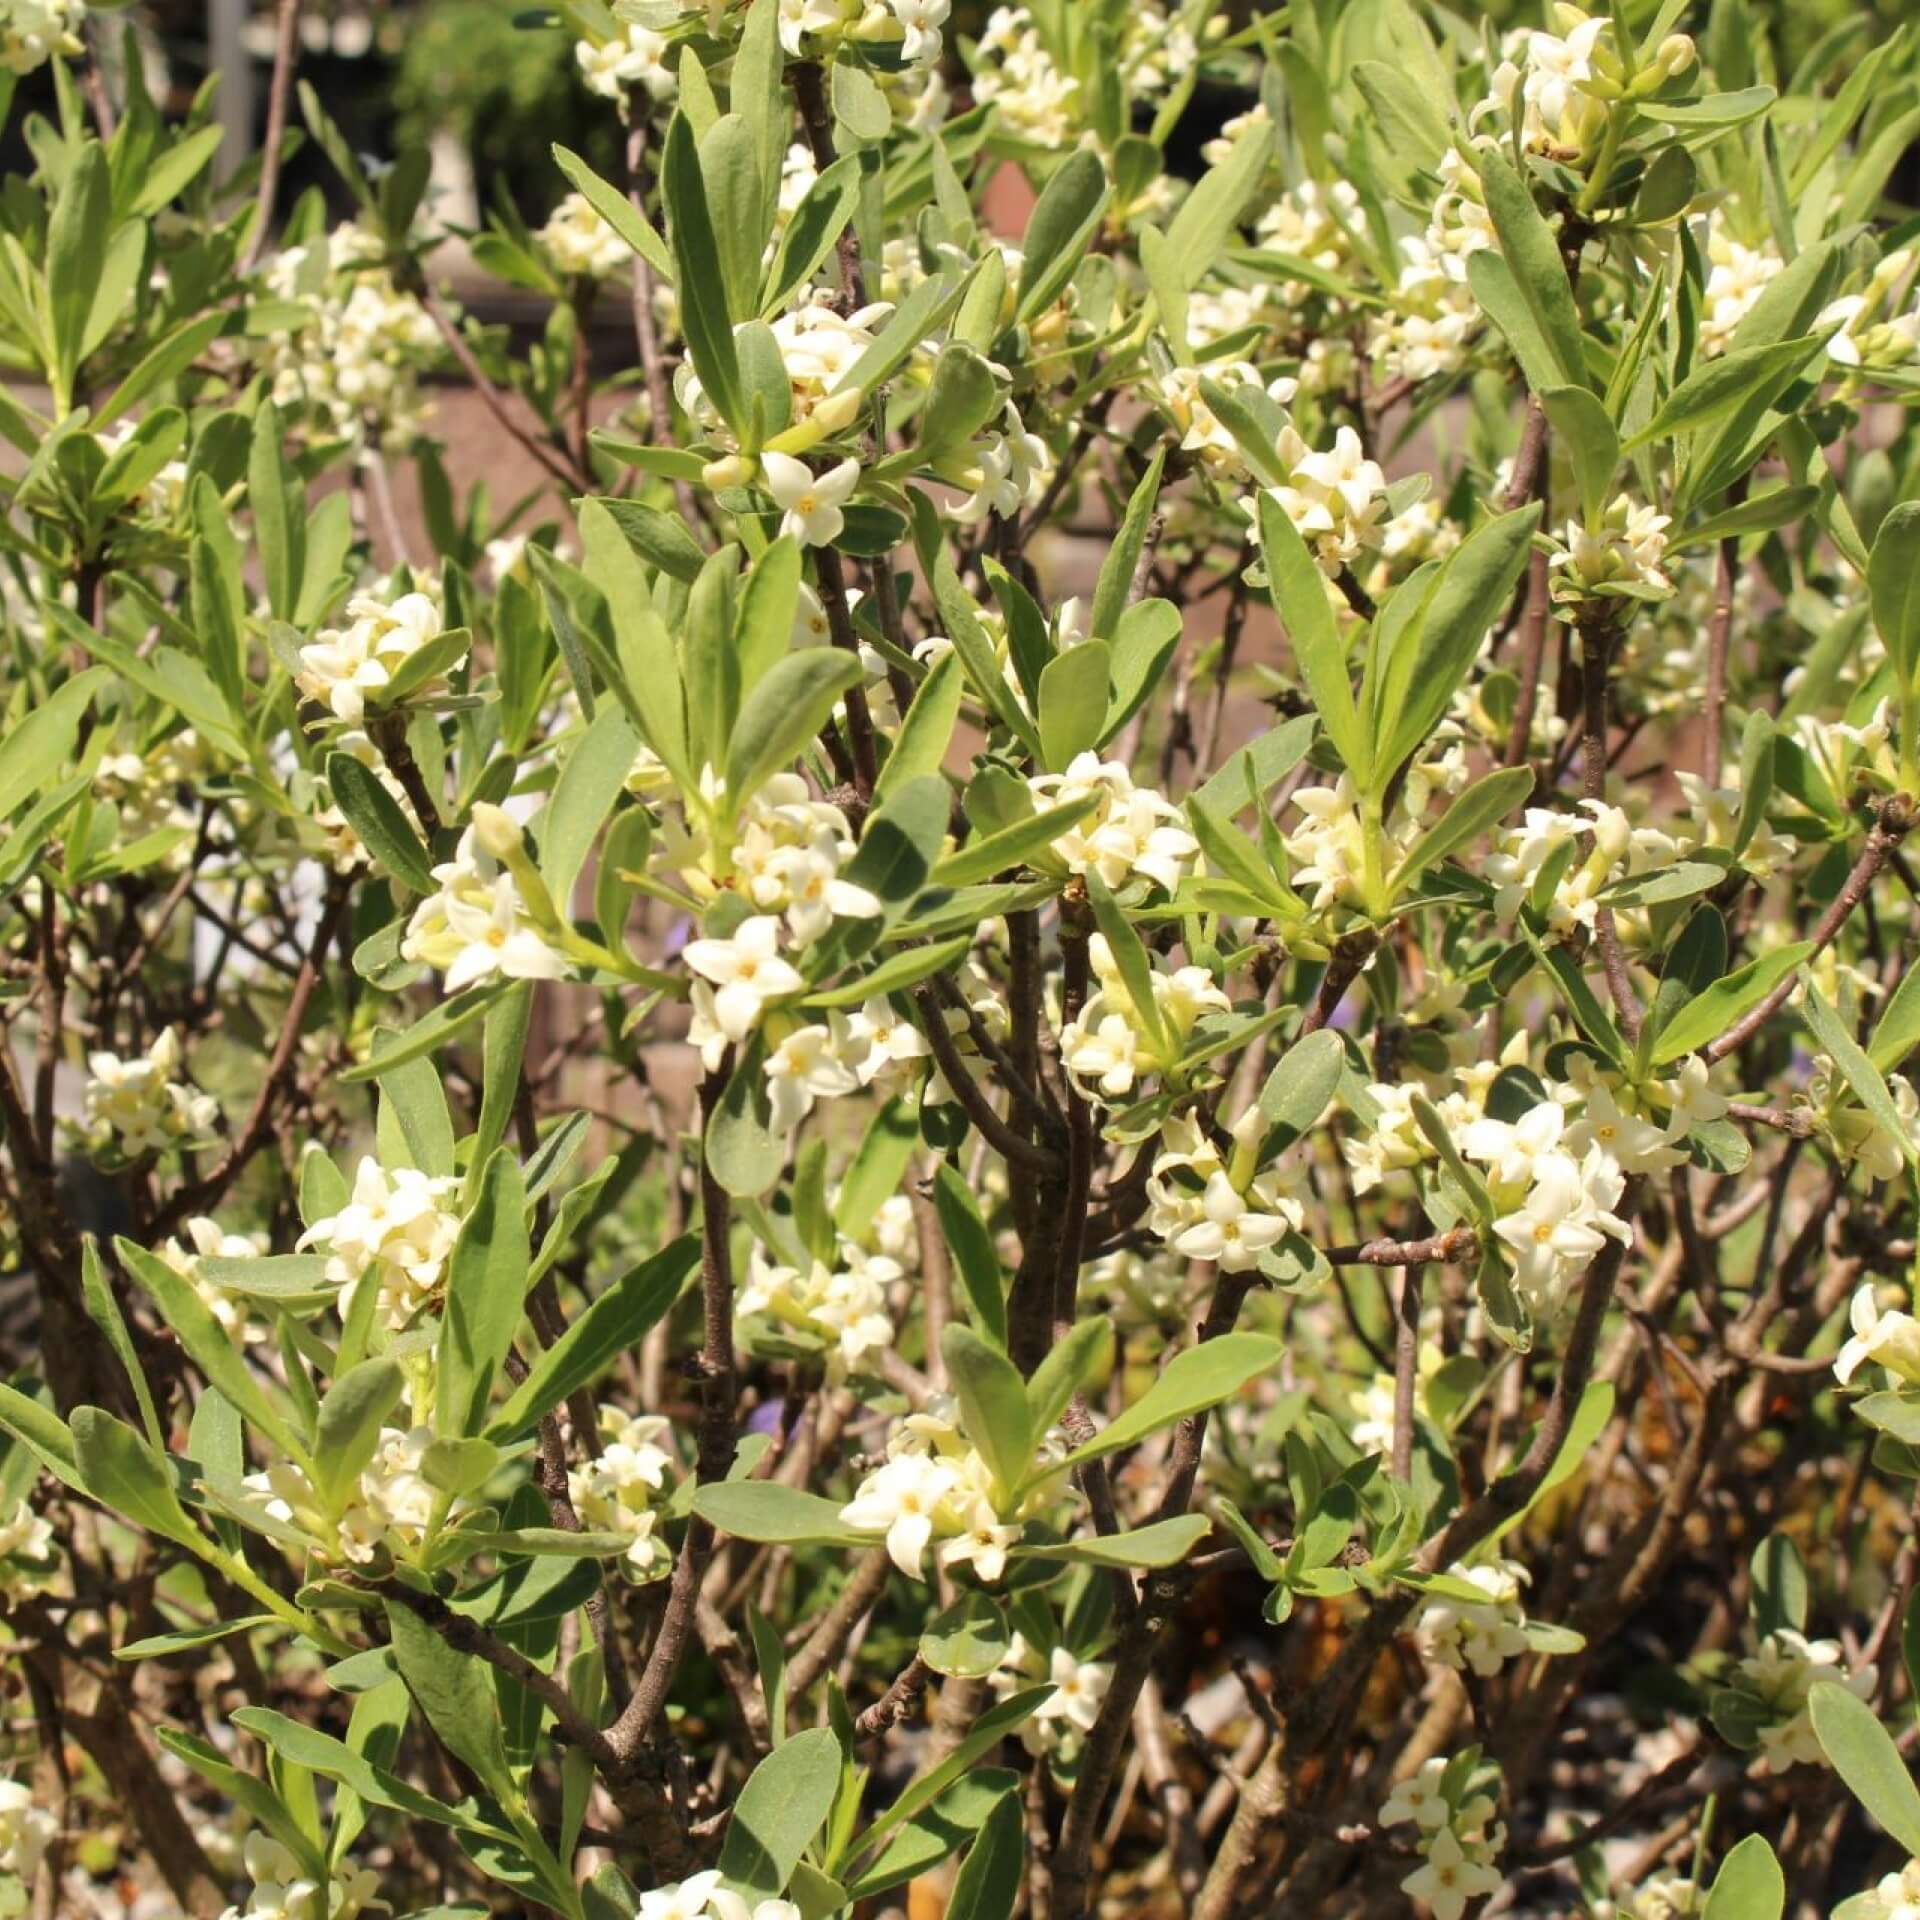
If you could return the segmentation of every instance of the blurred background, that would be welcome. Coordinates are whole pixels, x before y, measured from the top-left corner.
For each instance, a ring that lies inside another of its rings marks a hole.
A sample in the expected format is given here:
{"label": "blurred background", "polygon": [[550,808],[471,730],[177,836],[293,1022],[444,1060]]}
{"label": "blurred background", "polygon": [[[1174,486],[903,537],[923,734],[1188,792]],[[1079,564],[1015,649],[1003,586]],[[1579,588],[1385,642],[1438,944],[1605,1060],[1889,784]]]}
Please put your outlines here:
{"label": "blurred background", "polygon": [[[614,171],[617,128],[612,115],[580,85],[567,28],[535,26],[543,10],[516,0],[394,0],[370,7],[352,0],[302,0],[300,76],[314,85],[357,149],[382,158],[421,142],[433,148],[444,216],[462,225],[504,188],[531,221],[542,220],[564,188],[549,158],[550,142],[560,137],[605,171]],[[223,73],[221,117],[229,128],[235,163],[262,136],[274,42],[272,0],[146,0],[125,12],[96,16],[101,45],[118,41],[122,21],[135,27],[153,94],[183,112],[211,71]],[[1789,69],[1826,31],[1851,16],[1864,16],[1871,31],[1889,30],[1911,14],[1914,0],[1702,0],[1683,23],[1709,46],[1770,36],[1781,70]],[[1458,16],[1502,27],[1539,18],[1536,0],[1461,0]],[[1193,150],[1244,101],[1201,96],[1182,130]],[[308,184],[334,187],[319,153],[309,146],[294,158],[285,205]],[[988,0],[954,0],[948,42],[977,32],[994,9]],[[1283,10],[1268,0],[1236,0],[1235,16]],[[3,162],[9,169],[31,164],[16,132]],[[51,92],[45,69],[24,90]],[[1348,0],[1318,0],[1331,13]]]}

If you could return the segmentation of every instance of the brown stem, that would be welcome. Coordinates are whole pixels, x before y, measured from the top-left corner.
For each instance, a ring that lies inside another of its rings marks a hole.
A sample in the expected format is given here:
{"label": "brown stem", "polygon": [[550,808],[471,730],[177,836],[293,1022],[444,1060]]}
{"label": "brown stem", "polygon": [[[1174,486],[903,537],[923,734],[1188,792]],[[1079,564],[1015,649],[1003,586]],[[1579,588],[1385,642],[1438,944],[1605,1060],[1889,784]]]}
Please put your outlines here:
{"label": "brown stem", "polygon": [[274,66],[269,90],[267,124],[252,227],[237,270],[244,275],[252,270],[264,251],[274,215],[281,175],[294,67],[297,59],[300,0],[277,0]]}
{"label": "brown stem", "polygon": [[306,1011],[319,982],[326,955],[343,920],[352,892],[351,876],[333,875],[327,900],[290,995],[266,1072],[249,1114],[223,1157],[206,1175],[179,1190],[161,1210],[148,1233],[149,1244],[156,1244],[191,1216],[211,1211],[270,1137],[276,1105],[292,1078]]}
{"label": "brown stem", "polygon": [[1395,1307],[1396,1333],[1394,1381],[1394,1420],[1390,1467],[1394,1476],[1404,1482],[1411,1479],[1421,1311],[1424,1269],[1419,1263],[1402,1266]]}
{"label": "brown stem", "polygon": [[[834,646],[860,660],[859,640],[853,625],[839,552],[828,546],[814,549],[821,596]],[[870,801],[877,776],[875,733],[863,683],[857,682],[846,691],[845,704],[848,736],[856,785],[863,801]]]}
{"label": "brown stem", "polygon": [[[1861,853],[1843,885],[1813,930],[1809,963],[1830,944],[1852,911],[1865,897],[1875,877],[1915,822],[1914,801],[1902,793],[1884,800]],[[1708,1061],[1717,1061],[1737,1051],[1791,995],[1798,983],[1798,969],[1790,973],[1726,1032],[1702,1049]]]}
{"label": "brown stem", "polygon": [[1720,785],[1729,645],[1733,610],[1738,539],[1730,536],[1717,545],[1714,598],[1707,639],[1707,678],[1703,731],[1703,779],[1709,789]]}
{"label": "brown stem", "polygon": [[1359,1265],[1389,1267],[1429,1264],[1458,1264],[1472,1257],[1479,1246],[1477,1233],[1472,1227],[1457,1227],[1426,1239],[1403,1241],[1381,1238],[1357,1245],[1327,1250],[1324,1256],[1332,1266]]}

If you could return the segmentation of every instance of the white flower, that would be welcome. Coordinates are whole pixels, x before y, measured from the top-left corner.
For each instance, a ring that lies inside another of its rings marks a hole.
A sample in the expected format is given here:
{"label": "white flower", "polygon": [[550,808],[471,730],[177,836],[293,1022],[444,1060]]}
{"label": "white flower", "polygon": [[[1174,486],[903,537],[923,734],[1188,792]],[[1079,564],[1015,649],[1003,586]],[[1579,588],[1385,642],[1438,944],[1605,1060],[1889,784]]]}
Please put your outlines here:
{"label": "white flower", "polygon": [[1486,1595],[1482,1604],[1448,1598],[1429,1602],[1418,1620],[1417,1633],[1423,1654],[1455,1670],[1470,1670],[1483,1677],[1490,1677],[1527,1648],[1521,1590],[1528,1577],[1518,1562],[1495,1560],[1474,1566],[1454,1565],[1447,1570],[1450,1578],[1462,1581]]}
{"label": "white flower", "polygon": [[805,547],[828,545],[839,536],[845,524],[842,509],[858,485],[861,470],[858,461],[849,457],[817,477],[802,461],[790,455],[770,451],[761,455],[762,474],[768,491],[784,514],[779,532],[792,535]]}
{"label": "white flower", "polygon": [[1440,1787],[1449,1763],[1444,1757],[1433,1757],[1423,1762],[1416,1774],[1398,1784],[1378,1812],[1379,1825],[1387,1826],[1411,1822],[1427,1832],[1449,1824],[1450,1809]]}
{"label": "white flower", "polygon": [[0,1870],[13,1874],[23,1881],[33,1880],[45,1850],[60,1829],[56,1815],[34,1805],[32,1791],[25,1783],[15,1780],[0,1780]]}
{"label": "white flower", "polygon": [[514,878],[483,845],[478,826],[469,826],[458,843],[455,858],[431,869],[439,889],[416,905],[401,945],[402,956],[442,971],[449,994],[496,975],[510,979],[557,979],[565,977],[571,964],[532,921]]}
{"label": "white flower", "polygon": [[1920,1384],[1920,1322],[1902,1310],[1881,1311],[1875,1285],[1869,1281],[1854,1293],[1850,1309],[1851,1336],[1834,1360],[1834,1374],[1841,1384],[1849,1384],[1861,1364],[1874,1363],[1886,1368],[1906,1384]]}
{"label": "white flower", "polygon": [[80,32],[88,11],[82,0],[7,0],[0,12],[0,65],[20,76],[31,74],[56,54],[75,58],[86,51]]}
{"label": "white flower", "polygon": [[1084,1733],[1092,1731],[1112,1681],[1112,1667],[1103,1663],[1081,1662],[1064,1647],[1056,1647],[1051,1654],[1048,1676],[1055,1691],[1036,1709],[1035,1718],[1043,1721],[1063,1719]]}
{"label": "white flower", "polygon": [[778,953],[779,921],[764,914],[743,920],[729,939],[704,938],[689,942],[683,953],[688,965],[718,989],[713,996],[712,1015],[728,1040],[738,1045],[757,1025],[768,1001],[800,992],[806,984],[799,973]]}
{"label": "white flower", "polygon": [[1558,1147],[1565,1122],[1564,1110],[1557,1102],[1547,1101],[1534,1106],[1515,1123],[1484,1117],[1469,1124],[1459,1144],[1463,1154],[1488,1166],[1490,1180],[1499,1185],[1524,1186],[1531,1181],[1538,1157]]}
{"label": "white flower", "polygon": [[89,1079],[84,1094],[85,1118],[98,1150],[110,1148],[127,1161],[170,1149],[192,1150],[212,1140],[219,1112],[216,1100],[173,1077],[182,1065],[182,1047],[172,1027],[164,1029],[145,1054],[126,1058],[101,1049],[88,1054]]}
{"label": "white flower", "polygon": [[621,36],[598,44],[584,40],[576,43],[575,54],[586,88],[599,96],[624,103],[626,88],[636,85],[642,86],[655,101],[670,96],[677,89],[677,76],[666,58],[671,45],[662,35],[636,23],[626,23]]}
{"label": "white flower", "polygon": [[1173,1249],[1190,1258],[1212,1260],[1225,1272],[1245,1271],[1257,1265],[1260,1254],[1275,1245],[1294,1224],[1284,1215],[1253,1212],[1224,1171],[1213,1173],[1207,1181],[1200,1220],[1173,1237]]}
{"label": "white flower", "polygon": [[694,1875],[679,1883],[641,1893],[637,1920],[706,1920],[722,1878],[720,1871],[715,1869]]}
{"label": "white flower", "polygon": [[1835,1640],[1810,1641],[1797,1631],[1782,1628],[1762,1639],[1754,1656],[1736,1663],[1729,1677],[1729,1685],[1767,1708],[1770,1718],[1757,1730],[1763,1758],[1768,1770],[1779,1774],[1797,1764],[1828,1764],[1811,1722],[1810,1701],[1813,1690],[1820,1685],[1843,1685],[1861,1700],[1871,1700],[1878,1684],[1877,1669],[1869,1664],[1848,1672],[1841,1647]]}
{"label": "white flower", "polygon": [[1075,874],[1095,870],[1110,889],[1118,890],[1137,874],[1149,878],[1172,893],[1198,853],[1197,841],[1179,822],[1179,810],[1155,789],[1135,786],[1128,769],[1120,761],[1101,762],[1091,750],[1075,756],[1064,773],[1035,776],[1028,781],[1036,809],[1044,810],[1082,800],[1092,803],[1088,815],[1053,841],[1053,850]]}
{"label": "white flower", "polygon": [[460,1225],[460,1215],[448,1204],[459,1191],[459,1181],[451,1176],[432,1177],[412,1167],[386,1169],[372,1156],[361,1157],[349,1203],[338,1213],[314,1222],[296,1243],[301,1250],[316,1245],[327,1251],[327,1280],[342,1289],[341,1313],[350,1314],[358,1285],[370,1275],[379,1289],[381,1318],[389,1330],[408,1326],[440,1288]]}
{"label": "white flower", "polygon": [[930,1055],[930,1045],[915,1023],[896,1014],[890,1002],[882,996],[870,997],[848,1020],[848,1039],[857,1050],[857,1071],[863,1085],[868,1085],[892,1067],[909,1065]]}
{"label": "white flower", "polygon": [[789,1132],[811,1112],[817,1098],[836,1098],[858,1091],[863,1083],[854,1061],[855,1047],[845,1016],[834,1009],[827,1024],[796,1027],[766,1057],[765,1068],[772,1123],[777,1132]]}
{"label": "white flower", "polygon": [[937,1512],[961,1487],[960,1475],[945,1460],[922,1454],[902,1454],[888,1460],[862,1483],[853,1500],[841,1508],[841,1518],[854,1529],[885,1533],[887,1552],[901,1571],[915,1580],[923,1579],[924,1553],[933,1535]]}
{"label": "white flower", "polygon": [[563,275],[603,278],[624,268],[632,256],[625,242],[584,196],[574,191],[564,197],[546,223],[533,236]]}
{"label": "white flower", "polygon": [[328,708],[337,720],[356,727],[363,721],[369,700],[378,702],[402,664],[446,630],[439,607],[425,594],[411,591],[389,605],[369,595],[349,600],[346,610],[349,622],[345,628],[323,630],[298,653],[303,666],[295,681],[302,694]]}
{"label": "white flower", "polygon": [[794,58],[802,57],[803,37],[808,33],[818,33],[840,25],[844,17],[840,0],[778,0],[779,39],[786,52]]}
{"label": "white flower", "polygon": [[1630,1229],[1608,1209],[1618,1198],[1623,1183],[1618,1166],[1598,1148],[1590,1148],[1582,1161],[1558,1150],[1542,1154],[1534,1163],[1532,1182],[1519,1209],[1495,1219],[1493,1232],[1512,1250],[1518,1287],[1536,1309],[1553,1311],[1610,1236],[1625,1243]]}
{"label": "white flower", "polygon": [[969,1565],[981,1581],[991,1584],[1003,1578],[1008,1550],[1019,1543],[1023,1530],[1020,1526],[999,1524],[988,1507],[976,1516],[967,1530],[943,1543],[938,1550],[937,1558],[942,1566],[948,1568],[963,1564]]}
{"label": "white flower", "polygon": [[1437,1920],[1460,1920],[1470,1902],[1500,1889],[1503,1876],[1487,1862],[1470,1857],[1450,1827],[1434,1836],[1424,1864],[1399,1883],[1404,1891],[1427,1905]]}

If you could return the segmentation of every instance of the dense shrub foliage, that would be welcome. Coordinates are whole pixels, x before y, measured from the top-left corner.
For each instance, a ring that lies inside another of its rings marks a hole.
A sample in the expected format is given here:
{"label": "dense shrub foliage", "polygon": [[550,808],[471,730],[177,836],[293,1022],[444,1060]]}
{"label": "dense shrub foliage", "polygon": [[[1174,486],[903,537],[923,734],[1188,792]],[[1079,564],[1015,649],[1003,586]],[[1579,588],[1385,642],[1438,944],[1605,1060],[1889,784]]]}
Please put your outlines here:
{"label": "dense shrub foliage", "polygon": [[[571,0],[521,30],[566,37],[607,125],[556,147],[557,210],[449,236],[418,153],[365,162],[293,75],[290,0],[266,158],[216,186],[210,97],[172,126],[76,0],[4,0],[0,58],[54,88],[0,197],[6,712],[0,746],[0,1078],[11,1382],[0,1387],[0,1619],[15,1698],[0,1861],[11,1909],[321,1920],[514,1912],[593,1920],[1550,1914],[1916,1920],[1920,1797],[1908,1773],[1919,1650],[1920,1324],[1907,1311],[1920,1157],[1914,809],[1920,790],[1920,225],[1889,197],[1920,124],[1915,34],[1834,29],[1789,73],[1736,6],[1688,38],[1680,0],[1490,30],[1416,0],[1253,9],[1033,0],[954,46],[946,0]],[[436,384],[457,376],[537,491],[435,449]],[[444,273],[450,246],[539,306],[530,338],[462,312]],[[276,192],[283,148],[320,147],[352,218]],[[1165,157],[1224,98],[1192,182]]]}

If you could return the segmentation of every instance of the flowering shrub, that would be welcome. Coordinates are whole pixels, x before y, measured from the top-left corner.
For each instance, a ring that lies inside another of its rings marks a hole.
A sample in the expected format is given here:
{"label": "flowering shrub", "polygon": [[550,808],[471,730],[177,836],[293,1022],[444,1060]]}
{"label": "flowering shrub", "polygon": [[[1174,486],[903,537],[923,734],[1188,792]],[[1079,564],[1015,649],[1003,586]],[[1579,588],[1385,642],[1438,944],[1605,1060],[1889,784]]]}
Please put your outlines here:
{"label": "flowering shrub", "polygon": [[[1906,1765],[1920,1660],[1920,1325],[1910,1313],[1920,1159],[1914,810],[1920,775],[1920,256],[1893,182],[1920,115],[1914,35],[1831,34],[1789,75],[1739,8],[1567,7],[1500,37],[1414,0],[1279,10],[1031,0],[958,37],[945,0],[567,0],[525,30],[564,33],[628,155],[618,181],[557,146],[568,193],[537,231],[501,205],[466,247],[547,314],[524,347],[456,306],[421,154],[370,167],[303,88],[298,109],[356,211],[278,202],[280,152],[216,185],[209,99],[172,127],[76,0],[6,0],[0,62],[54,84],[0,205],[7,437],[0,1105],[10,1379],[0,1387],[0,1647],[20,1692],[0,1794],[0,1888],[10,1909],[230,1916],[559,1914],[569,1920],[1465,1914],[1888,1920],[1920,1914],[1920,1798]],[[435,379],[457,374],[543,484],[510,512],[434,444]],[[1174,135],[1233,93],[1193,181],[1167,166]],[[992,179],[1032,189],[1020,232],[986,219]]]}

